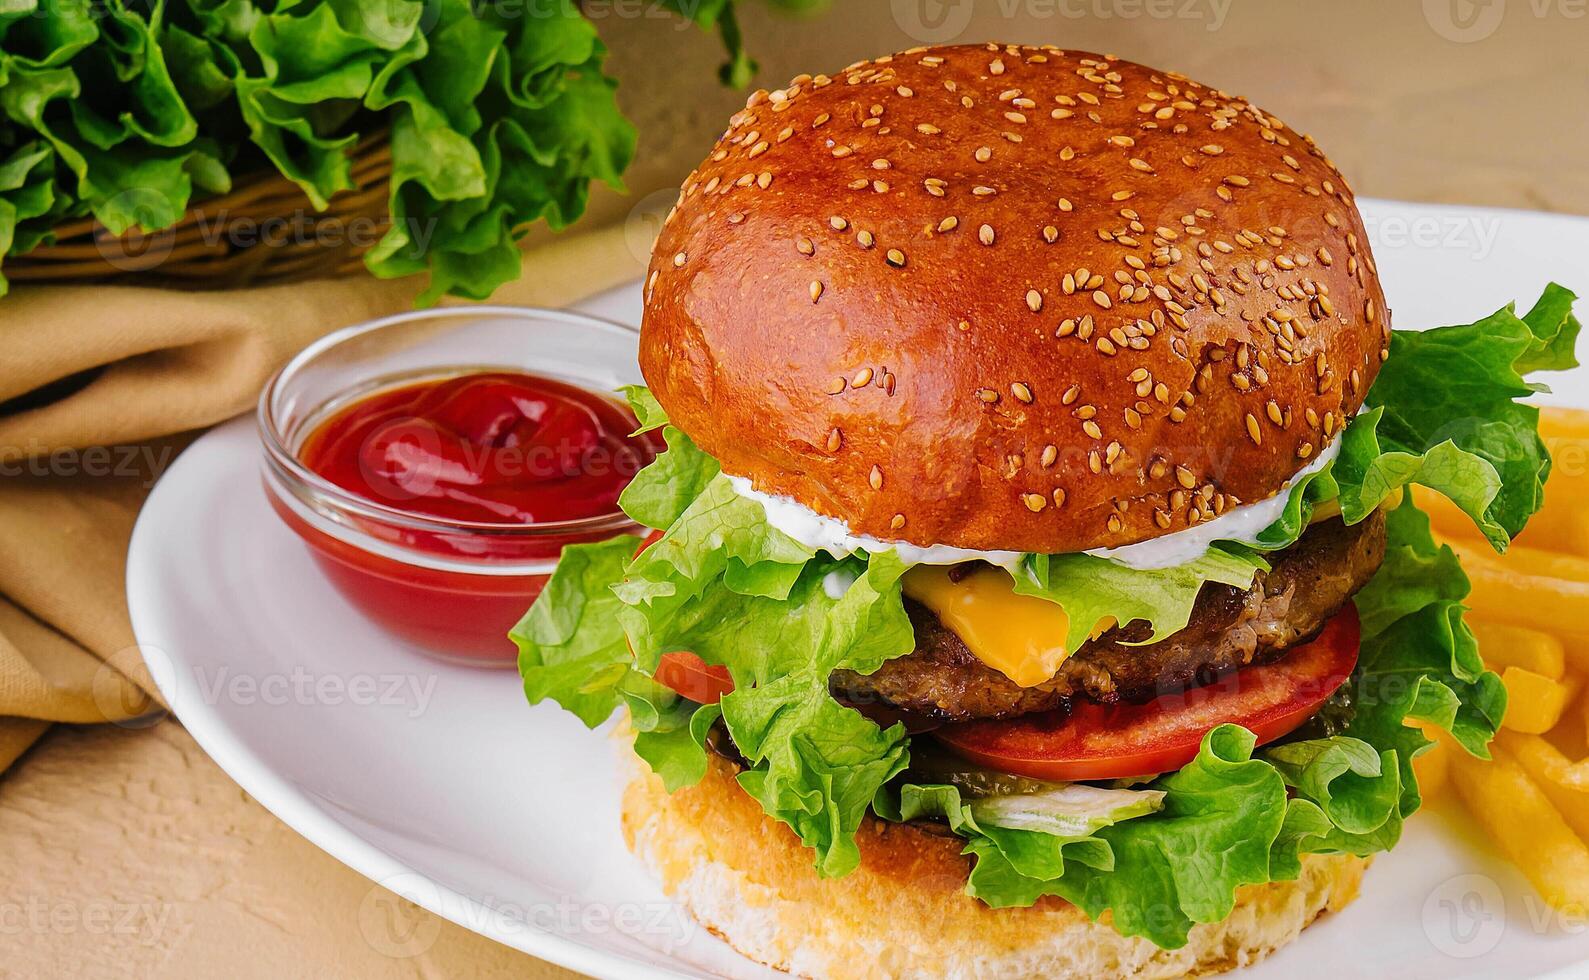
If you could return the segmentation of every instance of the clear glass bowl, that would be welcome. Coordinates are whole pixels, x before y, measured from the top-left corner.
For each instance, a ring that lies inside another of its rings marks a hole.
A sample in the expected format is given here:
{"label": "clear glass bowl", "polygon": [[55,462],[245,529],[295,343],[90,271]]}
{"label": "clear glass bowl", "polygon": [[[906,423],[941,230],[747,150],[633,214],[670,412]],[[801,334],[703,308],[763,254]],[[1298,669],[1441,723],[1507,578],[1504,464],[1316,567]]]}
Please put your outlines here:
{"label": "clear glass bowl", "polygon": [[258,407],[265,491],[276,513],[305,542],[324,573],[350,603],[407,644],[430,655],[479,666],[513,666],[517,653],[507,634],[544,587],[564,545],[645,532],[619,510],[582,519],[534,524],[499,524],[446,520],[403,510],[400,499],[374,500],[352,493],[309,470],[298,458],[305,440],[326,420],[352,403],[389,387],[488,371],[513,371],[548,377],[608,395],[621,385],[642,382],[636,358],[638,332],[631,327],[567,311],[477,306],[407,313],[340,330],[304,349],[267,384]]}

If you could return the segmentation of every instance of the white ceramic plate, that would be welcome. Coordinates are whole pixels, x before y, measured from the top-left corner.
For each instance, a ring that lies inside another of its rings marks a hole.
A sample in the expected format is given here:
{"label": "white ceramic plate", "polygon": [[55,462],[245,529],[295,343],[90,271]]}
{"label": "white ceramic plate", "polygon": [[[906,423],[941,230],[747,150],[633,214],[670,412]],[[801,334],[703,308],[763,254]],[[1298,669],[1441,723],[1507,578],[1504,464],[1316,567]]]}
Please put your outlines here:
{"label": "white ceramic plate", "polygon": [[[552,706],[527,707],[514,674],[444,666],[405,650],[341,601],[261,496],[253,421],[241,418],[199,439],[170,469],[143,510],[131,546],[127,587],[134,629],[156,678],[181,721],[211,756],[250,794],[305,837],[371,879],[457,923],[537,956],[601,977],[748,975],[767,973],[728,950],[668,901],[625,850],[617,823],[619,778],[610,742]],[[1399,848],[1377,860],[1359,900],[1247,975],[1274,978],[1517,976],[1562,970],[1589,959],[1588,921],[1553,917],[1462,816],[1438,809],[1413,819]],[[1398,327],[1469,321],[1515,298],[1526,306],[1552,278],[1589,297],[1589,221],[1519,212],[1364,202],[1374,247]],[[405,933],[376,909],[362,918],[366,940],[395,956],[424,949],[425,933]],[[636,285],[585,303],[587,312],[637,323],[642,302]],[[1589,407],[1589,370],[1557,378],[1557,401]]]}

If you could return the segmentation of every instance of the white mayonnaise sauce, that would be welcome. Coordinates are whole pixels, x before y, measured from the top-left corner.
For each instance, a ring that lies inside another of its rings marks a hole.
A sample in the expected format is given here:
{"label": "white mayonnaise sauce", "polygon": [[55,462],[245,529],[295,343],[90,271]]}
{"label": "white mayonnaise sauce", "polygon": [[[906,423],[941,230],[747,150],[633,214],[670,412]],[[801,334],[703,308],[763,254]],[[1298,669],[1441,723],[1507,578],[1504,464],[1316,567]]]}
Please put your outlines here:
{"label": "white mayonnaise sauce", "polygon": [[[841,521],[817,513],[790,498],[756,491],[745,477],[727,476],[736,493],[763,506],[768,524],[809,548],[841,558],[862,550],[870,554],[892,549],[908,565],[948,565],[973,560],[981,560],[1013,571],[1024,553],[1012,551],[983,551],[943,545],[921,546],[855,534]],[[1110,559],[1133,569],[1148,570],[1173,567],[1201,558],[1216,540],[1255,544],[1259,534],[1282,514],[1292,486],[1301,479],[1324,468],[1339,453],[1339,435],[1319,456],[1287,482],[1280,492],[1264,500],[1239,506],[1210,521],[1142,542],[1113,548],[1092,549],[1087,554]],[[841,596],[850,583],[823,581],[829,595]]]}
{"label": "white mayonnaise sauce", "polygon": [[923,547],[904,542],[892,542],[853,533],[842,521],[819,514],[787,497],[768,494],[755,490],[746,478],[728,475],[731,485],[739,495],[762,504],[769,524],[808,548],[825,551],[839,559],[861,550],[871,553],[893,550],[908,565],[949,565],[978,559],[1012,569],[1019,561],[1023,553],[1010,551],[982,551],[939,545]]}

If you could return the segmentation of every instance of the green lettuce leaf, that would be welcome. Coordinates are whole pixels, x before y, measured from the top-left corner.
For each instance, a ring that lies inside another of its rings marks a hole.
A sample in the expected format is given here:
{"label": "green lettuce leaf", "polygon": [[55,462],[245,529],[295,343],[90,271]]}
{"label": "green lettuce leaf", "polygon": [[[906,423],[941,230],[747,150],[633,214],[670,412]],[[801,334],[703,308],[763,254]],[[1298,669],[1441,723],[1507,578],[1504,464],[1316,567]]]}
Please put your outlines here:
{"label": "green lettuce leaf", "polygon": [[1238,546],[1217,546],[1191,562],[1163,569],[1139,570],[1105,558],[1084,554],[1027,556],[1021,572],[1014,575],[1014,590],[1019,594],[1037,596],[1062,605],[1070,616],[1070,634],[1066,637],[1067,649],[1074,650],[1090,637],[1100,623],[1125,625],[1134,621],[1145,621],[1152,631],[1143,644],[1174,633],[1185,627],[1203,585],[1212,581],[1245,590],[1250,587],[1256,573],[1268,569],[1267,563],[1252,550]]}
{"label": "green lettuce leaf", "polygon": [[1519,318],[1511,305],[1473,324],[1393,333],[1389,358],[1366,399],[1368,410],[1348,427],[1334,472],[1341,485],[1342,514],[1349,522],[1361,519],[1398,487],[1415,482],[1443,494],[1470,516],[1495,548],[1503,552],[1541,502],[1551,460],[1537,432],[1538,409],[1519,401],[1545,388],[1524,378],[1529,371],[1566,369],[1577,365],[1573,349],[1580,326],[1570,311],[1574,294],[1552,283],[1529,313]]}
{"label": "green lettuce leaf", "polygon": [[[91,215],[116,235],[135,227],[151,232],[171,226],[196,202],[231,189],[233,175],[271,170],[298,185],[314,209],[326,210],[332,197],[355,186],[352,149],[385,132],[390,146],[389,225],[379,228],[351,225],[339,231],[366,249],[364,263],[382,278],[430,273],[421,304],[448,294],[481,299],[521,272],[518,241],[537,220],[562,229],[583,213],[592,181],[622,189],[621,175],[634,155],[636,133],[617,108],[614,81],[605,74],[606,50],[575,0],[544,0],[531,11],[459,0],[164,0],[153,3],[14,0],[0,7],[0,167],[47,147],[47,156],[31,162],[27,184],[0,188],[0,258],[37,248],[64,219]],[[743,48],[732,0],[671,4],[703,28],[719,30],[730,49],[729,77],[743,85],[754,67]],[[779,6],[804,7],[807,0],[772,0]]]}

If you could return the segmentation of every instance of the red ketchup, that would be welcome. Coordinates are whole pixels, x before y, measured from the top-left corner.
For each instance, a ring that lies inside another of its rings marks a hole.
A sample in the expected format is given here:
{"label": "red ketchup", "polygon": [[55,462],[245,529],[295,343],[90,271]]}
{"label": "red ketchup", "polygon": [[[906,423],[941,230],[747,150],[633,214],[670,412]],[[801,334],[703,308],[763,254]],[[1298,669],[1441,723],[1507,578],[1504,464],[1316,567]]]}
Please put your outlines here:
{"label": "red ketchup", "polygon": [[358,529],[401,549],[440,559],[448,568],[430,567],[380,555],[312,528],[279,504],[276,509],[309,542],[322,567],[344,594],[387,629],[428,650],[469,662],[506,666],[517,654],[507,634],[544,587],[549,574],[488,574],[492,566],[554,562],[564,545],[636,530],[618,510],[617,498],[631,478],[657,455],[661,443],[650,436],[632,437],[636,417],[612,397],[545,377],[504,371],[440,378],[377,391],[334,412],[308,436],[297,455],[306,468],[353,495],[422,520],[421,527],[369,518]]}

